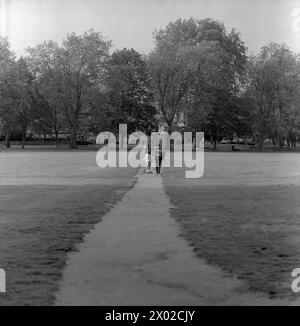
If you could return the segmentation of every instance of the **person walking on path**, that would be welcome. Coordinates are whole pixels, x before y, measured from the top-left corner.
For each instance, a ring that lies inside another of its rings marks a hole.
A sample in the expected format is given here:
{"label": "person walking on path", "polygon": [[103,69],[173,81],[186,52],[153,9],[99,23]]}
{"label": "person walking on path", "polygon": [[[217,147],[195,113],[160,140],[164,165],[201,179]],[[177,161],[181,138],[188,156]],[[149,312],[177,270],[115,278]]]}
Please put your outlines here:
{"label": "person walking on path", "polygon": [[146,166],[145,174],[152,174],[151,169],[151,155],[150,151],[149,146],[145,145],[143,149],[144,158],[145,162],[145,168]]}
{"label": "person walking on path", "polygon": [[145,156],[146,170],[146,174],[152,174],[151,167],[151,156],[150,152],[146,153]]}
{"label": "person walking on path", "polygon": [[159,146],[155,146],[155,158],[156,170],[157,174],[161,174],[162,161],[163,157],[162,151],[162,147],[160,144]]}

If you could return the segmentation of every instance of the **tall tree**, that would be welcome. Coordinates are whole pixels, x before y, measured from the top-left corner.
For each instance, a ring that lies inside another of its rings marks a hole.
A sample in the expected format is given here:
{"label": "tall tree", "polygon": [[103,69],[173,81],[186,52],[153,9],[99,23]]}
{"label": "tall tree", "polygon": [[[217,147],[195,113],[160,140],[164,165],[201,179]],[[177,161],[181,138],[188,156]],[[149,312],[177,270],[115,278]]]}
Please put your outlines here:
{"label": "tall tree", "polygon": [[[164,121],[171,131],[173,124],[181,120],[186,124],[190,119],[192,115],[203,118],[208,119],[206,125],[215,142],[220,136],[220,127],[226,120],[227,110],[223,110],[221,101],[227,97],[235,96],[240,90],[247,60],[246,49],[238,34],[233,29],[229,34],[222,23],[210,19],[200,20],[191,19],[187,20],[179,20],[172,22],[163,30],[158,31],[155,36],[156,46],[149,59],[157,103]],[[186,114],[190,117],[185,119]]]}
{"label": "tall tree", "polygon": [[112,123],[111,127],[117,130],[120,123],[127,123],[129,132],[139,130],[145,132],[151,132],[157,125],[155,117],[156,113],[153,96],[150,83],[150,77],[148,72],[146,63],[138,52],[132,49],[122,49],[124,50],[114,52],[109,61],[108,72],[107,76],[108,102],[110,109],[109,119]]}
{"label": "tall tree", "polygon": [[259,149],[263,149],[264,140],[267,138],[272,138],[278,142],[281,147],[285,138],[290,138],[292,131],[295,127],[292,121],[295,121],[297,113],[296,104],[299,98],[300,84],[300,72],[296,57],[285,44],[281,45],[275,43],[271,43],[261,49],[260,54],[251,58],[249,66],[249,75],[250,79],[248,91],[255,105],[255,109],[253,117],[253,126],[258,142]]}
{"label": "tall tree", "polygon": [[55,136],[56,147],[58,144],[58,138],[59,132],[63,130],[66,125],[64,119],[62,98],[61,100],[59,84],[56,82],[59,78],[57,56],[59,49],[58,44],[52,41],[48,41],[38,45],[34,48],[30,48],[27,50],[29,55],[26,59],[28,63],[31,73],[34,77],[33,86],[34,98],[35,100],[33,120],[33,128],[40,134],[50,134]]}
{"label": "tall tree", "polygon": [[10,136],[14,121],[15,116],[14,111],[14,87],[16,80],[15,69],[15,57],[10,49],[10,45],[7,38],[0,37],[0,117],[3,130],[5,134],[5,146],[10,148]]}
{"label": "tall tree", "polygon": [[52,42],[51,47],[45,50],[39,46],[28,50],[30,56],[32,60],[28,59],[33,63],[32,69],[34,70],[40,66],[47,68],[47,77],[51,82],[49,88],[52,97],[54,96],[60,103],[61,108],[70,136],[70,148],[77,148],[76,138],[77,134],[80,130],[80,122],[86,115],[86,113],[89,109],[89,99],[92,89],[101,87],[104,81],[111,42],[104,39],[101,34],[90,30],[82,35],[68,34],[60,47]]}
{"label": "tall tree", "polygon": [[15,67],[16,71],[15,96],[16,116],[15,116],[17,124],[21,127],[22,135],[22,148],[26,147],[25,146],[25,142],[26,134],[32,122],[34,102],[34,97],[32,85],[33,77],[30,72],[28,68],[27,62],[21,57],[16,63]]}

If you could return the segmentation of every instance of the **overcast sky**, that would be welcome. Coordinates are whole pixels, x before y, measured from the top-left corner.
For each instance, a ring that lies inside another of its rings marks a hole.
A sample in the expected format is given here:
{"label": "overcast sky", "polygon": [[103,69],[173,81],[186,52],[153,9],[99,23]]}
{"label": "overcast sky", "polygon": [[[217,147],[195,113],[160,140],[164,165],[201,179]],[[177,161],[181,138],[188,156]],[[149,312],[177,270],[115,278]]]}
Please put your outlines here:
{"label": "overcast sky", "polygon": [[287,0],[156,0],[0,0],[1,20],[1,33],[7,35],[11,41],[12,49],[19,55],[24,53],[24,48],[35,45],[45,40],[53,39],[60,42],[68,32],[80,33],[91,28],[102,32],[105,37],[112,39],[115,48],[132,47],[145,54],[153,48],[153,39],[152,35],[155,28],[165,27],[169,21],[179,18],[188,18],[192,16],[200,19],[208,17],[222,20],[228,29],[235,27],[240,33],[250,52],[257,52],[261,46],[271,42],[285,42],[295,51],[300,52],[300,32],[293,32],[291,27],[293,21],[292,12],[294,8],[300,8],[300,1]]}

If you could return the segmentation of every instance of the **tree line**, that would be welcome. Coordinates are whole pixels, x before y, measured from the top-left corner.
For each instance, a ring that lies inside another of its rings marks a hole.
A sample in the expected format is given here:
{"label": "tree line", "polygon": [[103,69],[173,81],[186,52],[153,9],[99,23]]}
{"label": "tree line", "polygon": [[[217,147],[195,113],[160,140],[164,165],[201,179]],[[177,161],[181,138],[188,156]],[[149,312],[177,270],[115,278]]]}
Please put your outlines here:
{"label": "tree line", "polygon": [[117,132],[119,124],[127,123],[129,133],[138,130],[148,133],[157,130],[158,126],[164,126],[167,131],[204,131],[206,139],[214,144],[214,149],[221,139],[245,138],[253,138],[258,148],[263,149],[264,140],[268,139],[278,146],[295,146],[300,134],[300,56],[294,53],[284,44],[271,43],[263,47],[257,55],[250,55],[238,32],[234,29],[228,32],[222,22],[211,19],[197,20],[193,18],[177,20],[168,24],[165,28],[154,32],[154,49],[146,56],[133,49],[111,51],[112,43],[100,33],[90,30],[81,35],[73,33],[67,35],[60,45],[52,40],[27,49],[26,55],[17,59],[11,50],[7,38],[0,38],[0,133],[5,139],[5,145],[9,147],[12,133],[18,131],[22,136],[23,147],[28,133],[51,135],[58,142],[60,132],[68,132],[70,148],[77,148],[77,135],[88,132],[95,134],[105,130]]}

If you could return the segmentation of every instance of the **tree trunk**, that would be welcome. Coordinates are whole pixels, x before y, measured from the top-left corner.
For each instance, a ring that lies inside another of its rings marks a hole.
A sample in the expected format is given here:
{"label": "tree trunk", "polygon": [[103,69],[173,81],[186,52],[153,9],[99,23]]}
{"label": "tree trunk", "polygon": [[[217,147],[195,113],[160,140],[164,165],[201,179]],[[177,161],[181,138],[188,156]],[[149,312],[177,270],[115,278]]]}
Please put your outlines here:
{"label": "tree trunk", "polygon": [[25,130],[22,130],[22,139],[21,148],[24,149],[25,147]]}
{"label": "tree trunk", "polygon": [[10,130],[11,129],[7,128],[6,133],[5,142],[5,146],[6,148],[10,148]]}
{"label": "tree trunk", "polygon": [[173,131],[173,125],[170,121],[168,124],[168,134],[171,135]]}
{"label": "tree trunk", "polygon": [[216,138],[213,142],[213,150],[216,150],[217,148],[217,140]]}
{"label": "tree trunk", "polygon": [[219,136],[219,130],[218,125],[216,119],[215,117],[215,127],[216,125],[215,134],[213,146],[213,150],[216,150],[217,148],[217,143]]}
{"label": "tree trunk", "polygon": [[55,130],[55,147],[58,148],[58,134],[59,134],[57,130]]}
{"label": "tree trunk", "polygon": [[279,140],[279,146],[281,149],[284,145],[284,141],[282,137],[280,137]]}
{"label": "tree trunk", "polygon": [[258,141],[258,149],[259,151],[263,151],[264,147],[263,149],[264,140],[264,136],[262,135],[260,135]]}
{"label": "tree trunk", "polygon": [[76,135],[76,131],[74,130],[70,130],[70,139],[69,146],[71,149],[75,149],[77,148]]}

